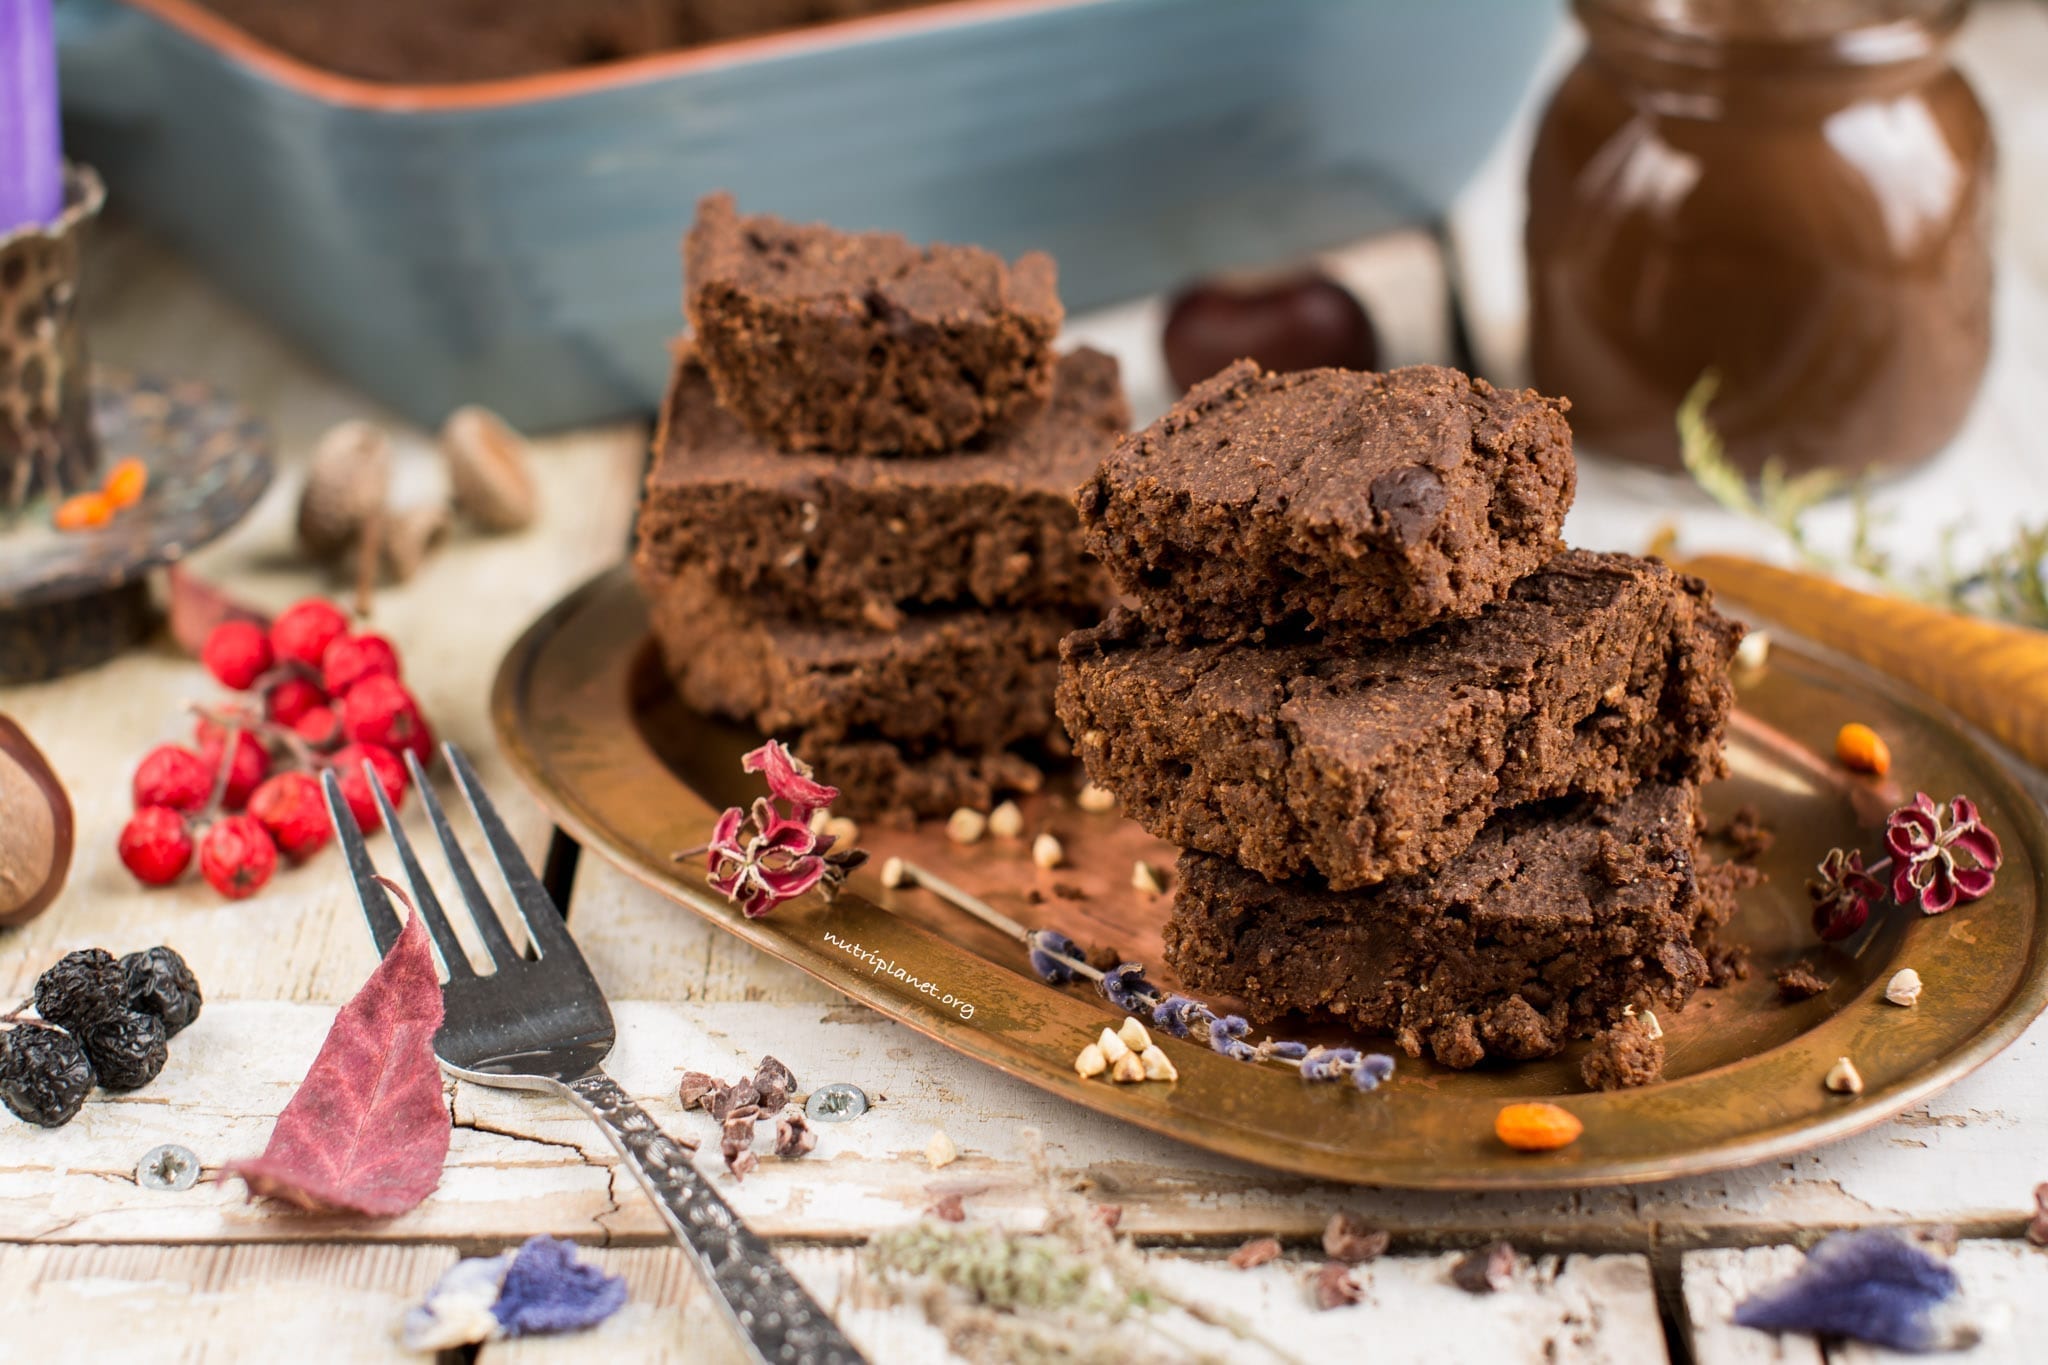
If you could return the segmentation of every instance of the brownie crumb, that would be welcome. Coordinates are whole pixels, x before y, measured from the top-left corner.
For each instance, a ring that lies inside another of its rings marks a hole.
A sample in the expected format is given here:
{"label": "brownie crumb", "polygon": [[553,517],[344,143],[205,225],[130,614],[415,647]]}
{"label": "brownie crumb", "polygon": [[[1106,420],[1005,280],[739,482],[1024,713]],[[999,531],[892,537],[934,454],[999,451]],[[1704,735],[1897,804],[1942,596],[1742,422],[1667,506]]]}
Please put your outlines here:
{"label": "brownie crumb", "polygon": [[1084,887],[1068,882],[1055,882],[1052,887],[1053,894],[1061,899],[1078,902],[1090,899],[1089,893]]}
{"label": "brownie crumb", "polygon": [[1825,993],[1832,983],[1822,979],[1807,960],[1802,959],[1790,965],[1778,969],[1772,974],[1781,996],[1788,1002],[1795,1002]]}
{"label": "brownie crumb", "polygon": [[1735,810],[1725,824],[1709,831],[1709,837],[1725,844],[1733,861],[1750,865],[1771,849],[1776,839],[1775,831],[1764,824],[1759,808],[1752,803],[1744,803]]}
{"label": "brownie crumb", "polygon": [[1119,949],[1112,945],[1099,945],[1086,951],[1084,956],[1089,965],[1100,971],[1107,972],[1122,964],[1126,960]]}
{"label": "brownie crumb", "polygon": [[1652,1026],[1647,1016],[1633,1014],[1596,1036],[1581,1063],[1580,1076],[1589,1088],[1602,1091],[1637,1087],[1662,1081],[1665,1058],[1665,1049],[1661,1033]]}

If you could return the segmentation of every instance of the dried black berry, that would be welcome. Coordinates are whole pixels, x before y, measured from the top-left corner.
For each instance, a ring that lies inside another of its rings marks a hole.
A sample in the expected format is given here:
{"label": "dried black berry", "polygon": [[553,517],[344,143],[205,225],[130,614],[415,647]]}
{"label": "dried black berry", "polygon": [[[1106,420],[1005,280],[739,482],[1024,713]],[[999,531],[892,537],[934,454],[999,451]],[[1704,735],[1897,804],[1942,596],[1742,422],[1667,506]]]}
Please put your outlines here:
{"label": "dried black berry", "polygon": [[142,1087],[158,1075],[167,1061],[167,1035],[163,1021],[154,1015],[126,1010],[89,1025],[83,1037],[84,1047],[101,1085],[109,1091],[128,1091]]}
{"label": "dried black berry", "polygon": [[0,1036],[0,1101],[19,1118],[42,1127],[62,1126],[76,1115],[96,1077],[82,1045],[72,1035],[54,1029],[22,1024]]}
{"label": "dried black berry", "polygon": [[159,946],[141,952],[131,953],[120,959],[125,979],[125,1000],[129,1009],[156,1016],[163,1022],[167,1036],[174,1036],[198,1017],[202,1004],[202,996],[196,978],[180,955],[169,947]]}
{"label": "dried black berry", "polygon": [[32,999],[39,1015],[48,1022],[78,1034],[95,1021],[125,1009],[125,978],[120,964],[107,951],[97,948],[72,951],[37,978]]}

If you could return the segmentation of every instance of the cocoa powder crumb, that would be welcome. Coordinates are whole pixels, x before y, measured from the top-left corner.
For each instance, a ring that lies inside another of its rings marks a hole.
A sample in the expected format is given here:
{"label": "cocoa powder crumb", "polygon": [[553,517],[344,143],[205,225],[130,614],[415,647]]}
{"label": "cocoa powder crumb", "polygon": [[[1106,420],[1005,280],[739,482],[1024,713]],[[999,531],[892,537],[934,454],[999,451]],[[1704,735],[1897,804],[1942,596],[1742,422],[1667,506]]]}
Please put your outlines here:
{"label": "cocoa powder crumb", "polygon": [[1819,977],[1811,963],[1802,959],[1790,965],[1778,969],[1772,974],[1780,995],[1787,1002],[1795,1002],[1825,993],[1830,987],[1831,983]]}
{"label": "cocoa powder crumb", "polygon": [[1318,1308],[1323,1311],[1355,1304],[1363,1299],[1363,1290],[1342,1261],[1328,1261],[1318,1270],[1313,1281],[1315,1297]]}

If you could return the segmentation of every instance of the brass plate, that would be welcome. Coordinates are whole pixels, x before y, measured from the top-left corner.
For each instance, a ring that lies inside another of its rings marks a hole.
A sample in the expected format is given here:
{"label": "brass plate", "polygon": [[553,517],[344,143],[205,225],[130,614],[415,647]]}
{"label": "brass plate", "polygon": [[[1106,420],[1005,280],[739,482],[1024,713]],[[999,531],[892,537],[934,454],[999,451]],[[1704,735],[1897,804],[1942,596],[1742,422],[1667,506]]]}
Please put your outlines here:
{"label": "brass plate", "polygon": [[[1586,1093],[1576,1077],[1577,1056],[1461,1073],[1403,1057],[1397,1078],[1369,1096],[1342,1084],[1305,1086],[1287,1068],[1233,1063],[1196,1044],[1164,1040],[1181,1080],[1122,1086],[1076,1078],[1070,1059],[1116,1012],[1084,985],[1050,988],[1030,975],[1020,950],[923,890],[888,891],[864,874],[835,903],[800,902],[751,922],[705,886],[700,864],[674,865],[670,852],[704,842],[716,808],[749,800],[759,790],[737,765],[755,735],[687,713],[669,694],[652,662],[643,611],[626,573],[618,569],[580,588],[540,618],[511,649],[494,683],[493,718],[512,763],[562,825],[591,849],[690,911],[954,1050],[1071,1100],[1217,1153],[1305,1175],[1389,1186],[1464,1190],[1568,1188],[1666,1179],[1779,1158],[1861,1130],[1938,1092],[2012,1042],[2048,1002],[2042,897],[2048,842],[2040,811],[1984,751],[1948,721],[1870,678],[1780,644],[1740,694],[1748,713],[1824,753],[1842,721],[1859,718],[1887,735],[1904,789],[1973,796],[2003,841],[2006,860],[1993,895],[1937,919],[1886,909],[1843,951],[1814,943],[1802,881],[1824,850],[1837,842],[1880,848],[1876,830],[1859,830],[1843,796],[1746,740],[1730,744],[1735,776],[1709,790],[1715,818],[1754,802],[1779,837],[1761,864],[1770,880],[1745,897],[1733,930],[1755,953],[1748,981],[1700,995],[1666,1024],[1669,1081],[1634,1092]],[[1028,827],[1057,831],[1075,865],[1046,873],[1032,866],[1024,840],[952,847],[936,829],[862,832],[875,859],[901,853],[980,891],[1023,923],[1056,925],[1085,945],[1111,944],[1151,965],[1156,983],[1171,986],[1158,950],[1166,904],[1129,888],[1135,856],[1171,865],[1170,851],[1115,815],[1087,815],[1056,789],[1030,803]],[[1497,1107],[1516,1098],[1558,1098],[1585,1122],[1584,1137],[1560,1152],[1529,1156],[1505,1149],[1491,1133]],[[1825,995],[1790,1006],[1778,1000],[1769,971],[1804,954],[1835,984]],[[1881,998],[1890,975],[1910,965],[1927,983],[1917,1008],[1896,1008]],[[1840,1055],[1852,1056],[1867,1084],[1860,1098],[1827,1093],[1821,1078]],[[1302,1036],[1285,1021],[1261,1021],[1278,1036]]]}

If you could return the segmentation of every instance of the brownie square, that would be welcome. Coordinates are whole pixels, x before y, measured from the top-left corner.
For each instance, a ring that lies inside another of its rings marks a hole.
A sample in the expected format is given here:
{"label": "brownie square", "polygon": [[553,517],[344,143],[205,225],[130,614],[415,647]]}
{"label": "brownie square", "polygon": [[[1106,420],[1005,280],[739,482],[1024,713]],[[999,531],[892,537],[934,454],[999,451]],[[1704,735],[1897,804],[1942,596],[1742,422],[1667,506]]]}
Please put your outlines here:
{"label": "brownie square", "polygon": [[767,615],[717,590],[703,572],[685,570],[661,579],[642,578],[654,639],[683,700],[695,710],[747,722],[783,740],[846,793],[845,811],[863,816],[946,813],[962,804],[981,804],[992,789],[1035,786],[1039,771],[1026,758],[1064,757],[1069,751],[1052,705],[1059,639],[1084,619],[1054,609],[1005,613],[951,612],[908,617],[897,631],[881,633]]}
{"label": "brownie square", "polygon": [[1340,1021],[1361,1031],[1392,1034],[1403,1050],[1460,1069],[1490,1059],[1546,1056],[1616,1023],[1627,1008],[1678,1008],[1708,981],[1718,930],[1733,911],[1733,901],[1696,873],[1696,798],[1691,785],[1649,782],[1609,806],[1592,800],[1528,807],[1497,815],[1465,852],[1438,872],[1347,893],[1304,882],[1274,883],[1210,854],[1183,853],[1171,919],[1165,929],[1166,959],[1191,991],[1233,995],[1265,1018],[1293,1012]]}
{"label": "brownie square", "polygon": [[1012,265],[978,246],[915,245],[896,233],[845,233],[820,224],[793,224],[767,215],[740,216],[730,193],[706,195],[684,243],[685,309],[718,395],[756,434],[783,450],[878,455],[919,455],[951,452],[1009,427],[1039,409],[1052,389],[1055,363],[1052,343],[1063,319],[1052,258],[1028,252]]}
{"label": "brownie square", "polygon": [[1077,497],[1088,543],[1149,623],[1171,640],[1254,641],[1279,628],[1338,628],[1392,639],[1484,608],[1552,556],[1576,486],[1566,403],[1524,390],[1500,390],[1450,369],[1422,365],[1381,374],[1325,369],[1275,375],[1241,360],[1198,385],[1155,424],[1123,440]]}
{"label": "brownie square", "polygon": [[643,576],[663,577],[686,564],[706,567],[723,590],[770,612],[888,630],[901,618],[901,607],[977,605],[988,607],[1095,607],[1109,597],[1106,576],[1082,548],[1070,491],[1086,478],[1130,420],[1114,358],[1085,348],[1061,359],[1052,402],[1034,420],[976,452],[919,461],[779,453],[748,432],[716,399],[695,351],[685,347],[670,385],[639,520],[637,559]]}
{"label": "brownie square", "polygon": [[1464,851],[1496,810],[1566,795],[1620,795],[1647,778],[1699,781],[1722,773],[1721,735],[1732,694],[1725,670],[1742,630],[1713,611],[1706,586],[1648,559],[1570,550],[1515,585],[1504,603],[1480,615],[1396,641],[1338,638],[1259,645],[1174,645],[1122,607],[1100,626],[1070,636],[1063,646],[1058,709],[1093,780],[1118,795],[1127,814],[1161,839],[1231,859],[1273,879],[1319,874],[1340,891],[1433,869]]}

